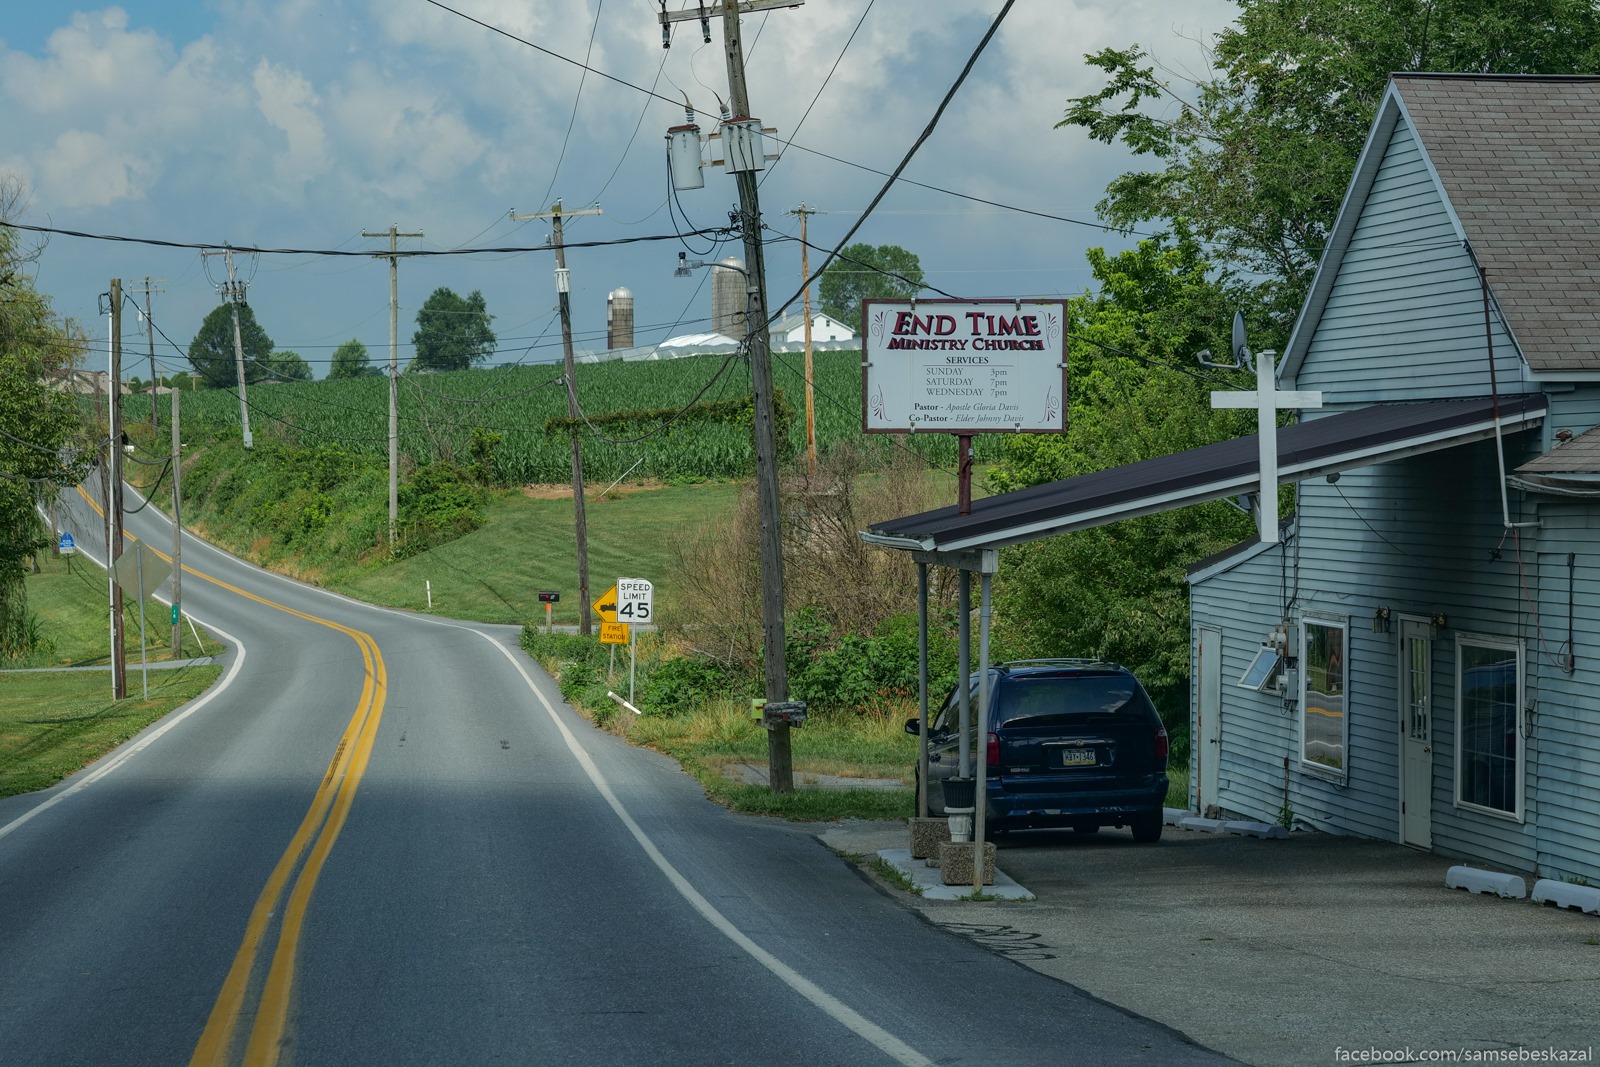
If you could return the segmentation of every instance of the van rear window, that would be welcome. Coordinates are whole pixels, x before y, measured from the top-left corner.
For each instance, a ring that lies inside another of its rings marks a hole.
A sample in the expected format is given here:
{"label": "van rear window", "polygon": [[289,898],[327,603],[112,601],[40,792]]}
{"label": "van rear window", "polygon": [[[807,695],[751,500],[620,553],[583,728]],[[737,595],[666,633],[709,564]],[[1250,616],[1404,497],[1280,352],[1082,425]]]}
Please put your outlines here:
{"label": "van rear window", "polygon": [[1041,726],[1074,724],[1093,719],[1142,718],[1153,714],[1153,708],[1142,688],[1128,675],[1011,677],[999,688],[995,720],[1001,726]]}

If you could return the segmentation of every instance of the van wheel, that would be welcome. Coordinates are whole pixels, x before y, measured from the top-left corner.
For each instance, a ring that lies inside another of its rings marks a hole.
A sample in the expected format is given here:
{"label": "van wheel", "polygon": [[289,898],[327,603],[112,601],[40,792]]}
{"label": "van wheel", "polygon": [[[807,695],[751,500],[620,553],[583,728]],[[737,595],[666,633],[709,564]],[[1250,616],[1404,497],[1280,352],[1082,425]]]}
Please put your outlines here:
{"label": "van wheel", "polygon": [[1136,843],[1147,844],[1158,842],[1163,832],[1164,824],[1161,815],[1139,817],[1131,821],[1130,826],[1133,839]]}

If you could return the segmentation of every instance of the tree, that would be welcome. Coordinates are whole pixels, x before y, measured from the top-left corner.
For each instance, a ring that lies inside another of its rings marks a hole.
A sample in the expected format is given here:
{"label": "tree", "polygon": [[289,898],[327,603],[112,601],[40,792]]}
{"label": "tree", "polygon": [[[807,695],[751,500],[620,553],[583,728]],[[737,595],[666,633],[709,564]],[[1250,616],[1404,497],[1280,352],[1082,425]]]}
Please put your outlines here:
{"label": "tree", "polygon": [[351,339],[338,347],[334,352],[327,378],[334,380],[364,377],[379,374],[379,370],[371,365],[368,351],[365,345],[357,339]]}
{"label": "tree", "polygon": [[481,291],[475,290],[464,299],[447,287],[440,287],[429,296],[417,313],[418,327],[413,336],[415,351],[414,365],[421,369],[443,371],[468,369],[475,363],[487,359],[495,350],[496,338],[490,327],[493,316],[488,313]]}
{"label": "tree", "polygon": [[866,299],[908,300],[924,289],[924,276],[917,256],[899,246],[858,243],[845,247],[823,272],[819,288],[819,305],[823,312],[859,332],[861,327],[861,300]]}
{"label": "tree", "polygon": [[[237,388],[237,374],[232,311],[229,303],[224,303],[209,313],[189,346],[188,357],[197,375],[208,388]],[[257,322],[249,304],[241,302],[238,306],[239,329],[244,357],[245,381],[251,384],[271,375],[272,339]]]}
{"label": "tree", "polygon": [[1241,0],[1238,21],[1214,38],[1210,78],[1192,83],[1158,76],[1141,48],[1106,49],[1085,58],[1110,76],[1103,90],[1071,100],[1061,126],[1081,126],[1096,140],[1119,143],[1162,164],[1158,170],[1129,172],[1112,181],[1098,207],[1101,217],[1118,227],[1185,220],[1201,238],[1217,267],[1236,277],[1253,276],[1258,299],[1269,311],[1271,330],[1258,337],[1257,348],[1281,347],[1310,283],[1391,71],[1410,70],[1548,74],[1593,72],[1600,57],[1600,17],[1595,0]]}
{"label": "tree", "polygon": [[297,353],[289,350],[273,351],[268,360],[269,380],[286,381],[307,381],[312,379],[313,372],[306,360]]}
{"label": "tree", "polygon": [[[0,660],[16,659],[28,651],[30,618],[27,606],[26,561],[49,546],[46,530],[36,516],[36,499],[82,479],[91,452],[71,395],[52,387],[84,349],[85,338],[75,325],[55,316],[47,299],[34,289],[26,269],[39,250],[23,247],[16,230],[0,227],[0,426],[6,431],[0,435]],[[0,222],[12,219],[20,209],[23,191],[17,182],[0,179]]]}
{"label": "tree", "polygon": [[[1097,248],[1088,254],[1099,291],[1071,301],[1069,429],[1063,435],[1016,435],[1005,438],[1003,460],[989,475],[994,488],[1006,491],[1134,462],[1251,433],[1253,413],[1209,408],[1209,391],[1229,383],[1200,376],[1193,357],[1198,350],[1226,351],[1232,312],[1241,294],[1214,277],[1197,238],[1181,230],[1176,237],[1142,241],[1137,248],[1112,256]],[[1008,550],[1004,580],[997,588],[997,615],[1004,621],[997,639],[1018,656],[1098,656],[1122,663],[1140,675],[1173,728],[1182,727],[1188,669],[1187,565],[1249,535],[1251,519],[1227,503],[1217,501],[1066,534]],[[1238,387],[1249,388],[1243,372],[1234,372]]]}

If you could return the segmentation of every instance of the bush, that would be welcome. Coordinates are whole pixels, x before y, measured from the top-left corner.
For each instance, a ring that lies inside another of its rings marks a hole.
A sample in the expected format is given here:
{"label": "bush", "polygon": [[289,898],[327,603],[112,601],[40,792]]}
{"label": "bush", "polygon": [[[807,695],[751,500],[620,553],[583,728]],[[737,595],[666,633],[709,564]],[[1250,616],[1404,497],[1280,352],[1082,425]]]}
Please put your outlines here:
{"label": "bush", "polygon": [[640,687],[638,704],[641,708],[667,716],[687,714],[719,697],[725,697],[737,689],[750,689],[752,683],[747,678],[741,686],[721,664],[699,655],[665,659],[652,666]]}

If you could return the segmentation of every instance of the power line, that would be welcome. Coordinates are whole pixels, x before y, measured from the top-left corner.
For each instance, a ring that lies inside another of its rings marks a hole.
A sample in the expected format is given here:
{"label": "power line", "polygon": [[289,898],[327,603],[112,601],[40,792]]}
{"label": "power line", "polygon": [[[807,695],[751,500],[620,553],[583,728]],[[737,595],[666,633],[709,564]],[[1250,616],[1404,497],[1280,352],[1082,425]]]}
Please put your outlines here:
{"label": "power line", "polygon": [[594,19],[589,37],[579,83],[574,99],[571,115],[547,190],[539,199],[538,203],[548,203],[550,195],[556,184],[575,123],[586,79],[590,70],[589,63],[603,8],[604,0],[598,0]]}
{"label": "power line", "polygon": [[558,60],[577,67],[601,77],[678,107],[681,103],[638,85],[558,53],[465,13],[438,0],[424,0],[429,4]]}
{"label": "power line", "polygon": [[949,105],[1014,5],[1015,0],[1007,0],[993,20],[990,27],[974,49],[962,69],[923,130],[907,151],[898,165],[855,223],[824,260],[793,295],[778,306],[786,306],[802,295],[806,287],[819,278],[841,249],[845,247],[884,198],[925,142],[930,138]]}
{"label": "power line", "polygon": [[[0,226],[16,230],[103,241],[182,249],[220,252],[230,247],[234,253],[251,254],[298,255],[372,258],[371,251],[244,246],[210,242],[185,242],[162,239],[95,233],[0,220]],[[686,237],[731,233],[731,227],[706,228],[680,233],[661,234],[582,242],[568,242],[566,248],[606,247],[653,242],[681,240]],[[416,258],[497,254],[520,254],[552,251],[549,245],[416,250],[399,253],[402,258]]]}

